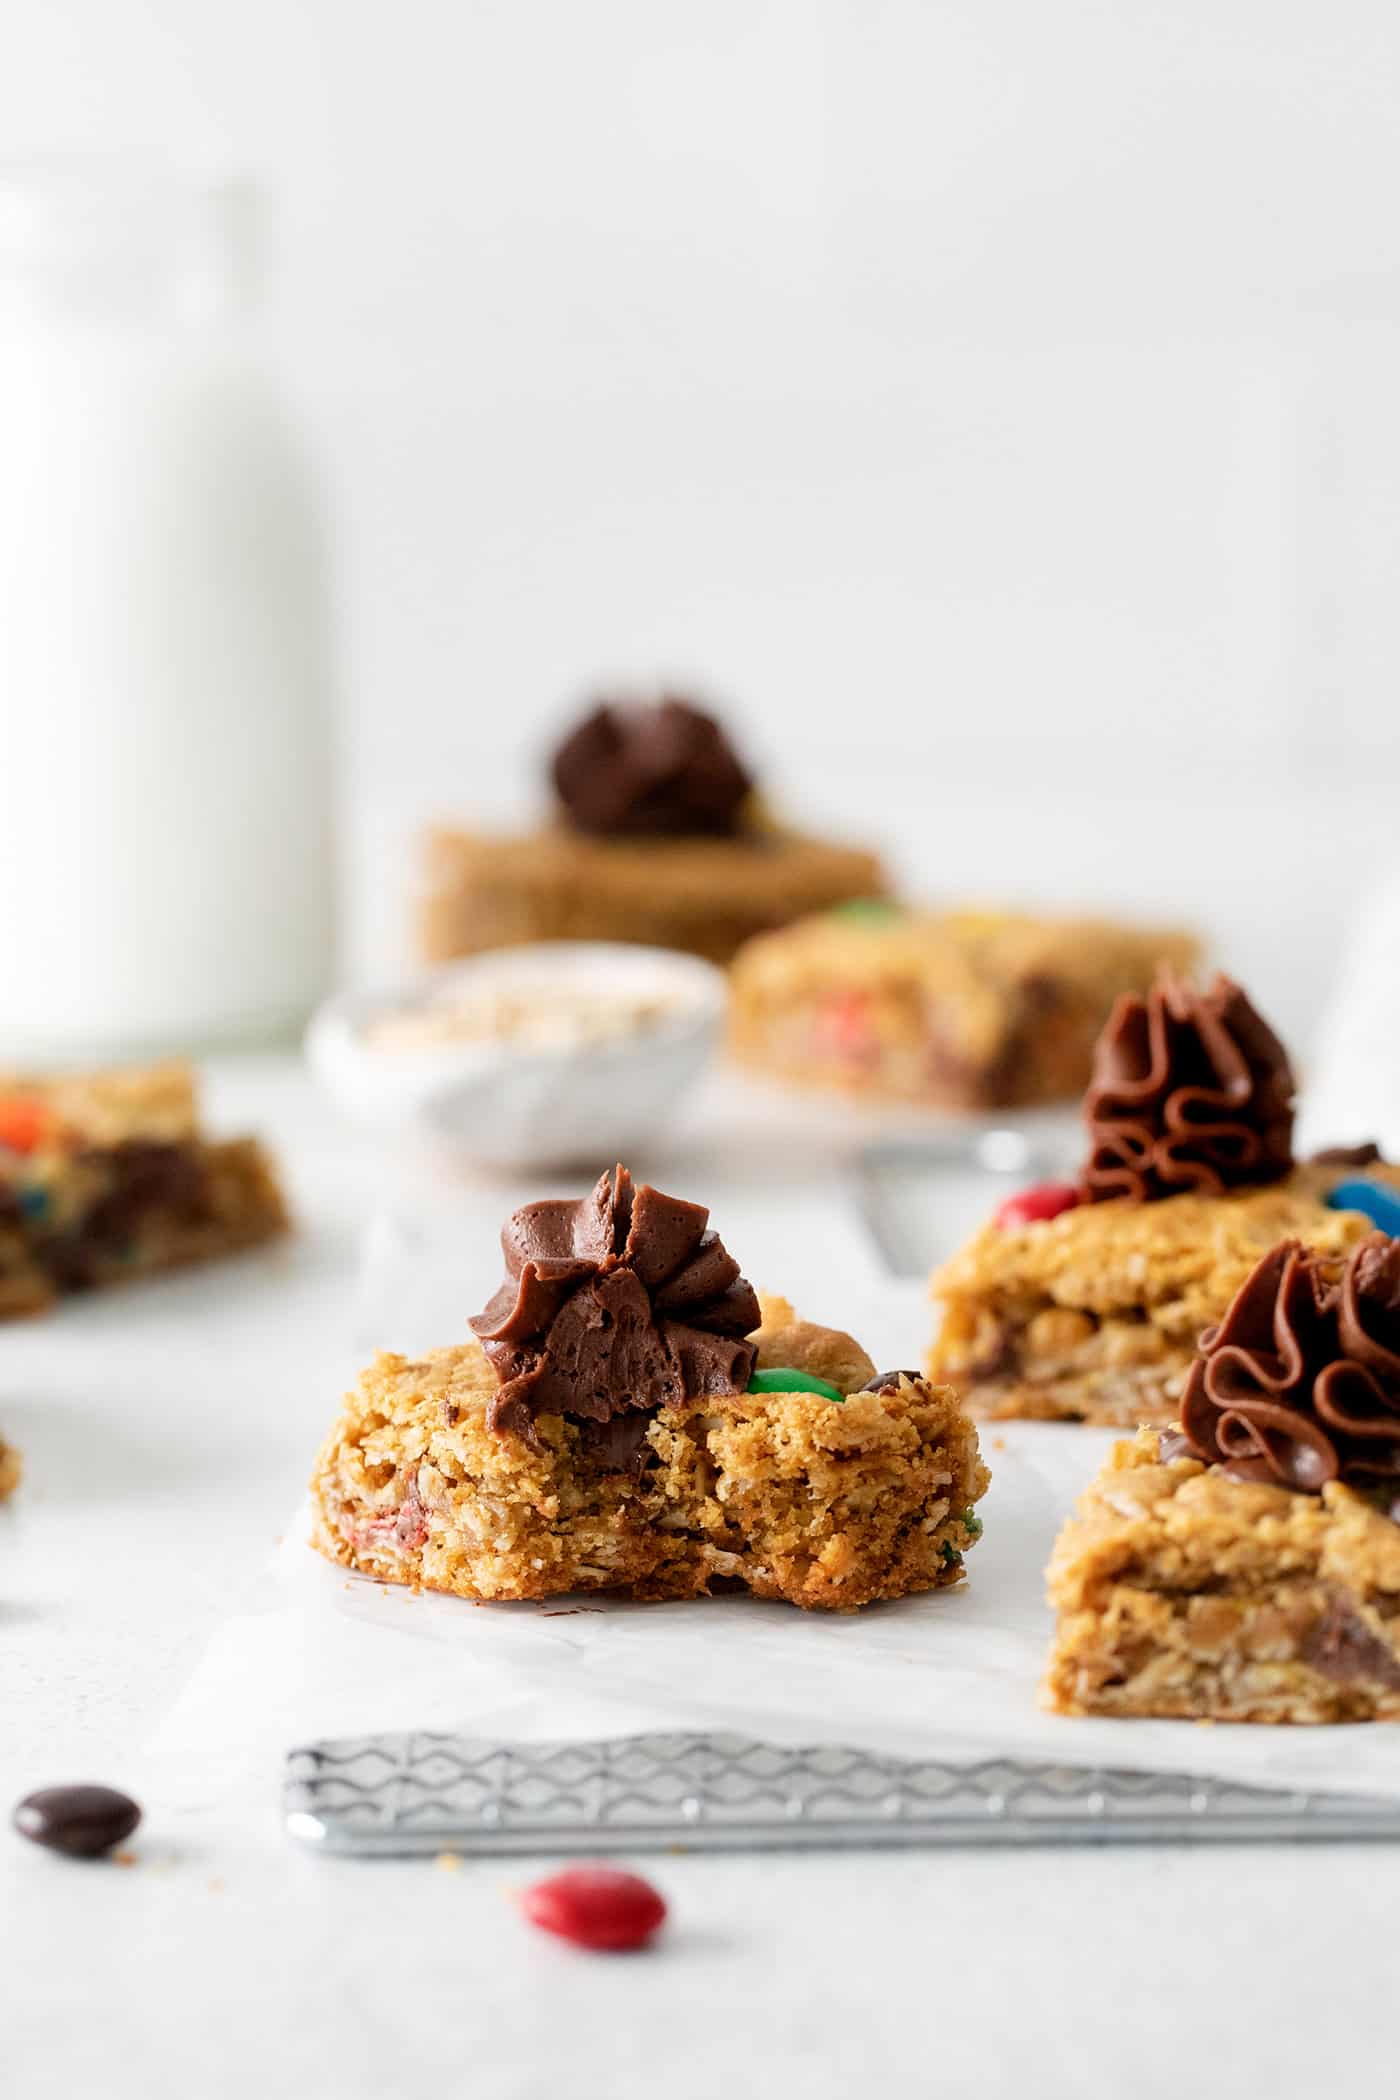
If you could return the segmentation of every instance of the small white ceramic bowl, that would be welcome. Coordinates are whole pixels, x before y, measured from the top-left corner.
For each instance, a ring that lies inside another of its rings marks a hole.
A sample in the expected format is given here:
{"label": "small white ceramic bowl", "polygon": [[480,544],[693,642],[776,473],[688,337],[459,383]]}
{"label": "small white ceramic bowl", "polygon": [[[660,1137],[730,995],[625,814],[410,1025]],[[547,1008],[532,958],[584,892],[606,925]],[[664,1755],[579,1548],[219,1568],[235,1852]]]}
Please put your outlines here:
{"label": "small white ceramic bowl", "polygon": [[[387,1129],[417,1129],[477,1163],[514,1168],[573,1165],[623,1157],[670,1116],[679,1097],[696,1080],[714,1048],[725,1010],[726,979],[716,967],[683,953],[623,944],[557,942],[491,951],[443,968],[393,991],[344,995],[323,1003],[307,1029],[306,1052],[313,1071],[342,1109],[358,1120]],[[633,1031],[598,1041],[523,1042],[499,1036],[469,1040],[406,1041],[401,1023],[464,1000],[516,993],[533,1001],[553,989],[565,1000],[664,1001],[666,1010]],[[398,1028],[398,1039],[374,1041],[385,1022]]]}

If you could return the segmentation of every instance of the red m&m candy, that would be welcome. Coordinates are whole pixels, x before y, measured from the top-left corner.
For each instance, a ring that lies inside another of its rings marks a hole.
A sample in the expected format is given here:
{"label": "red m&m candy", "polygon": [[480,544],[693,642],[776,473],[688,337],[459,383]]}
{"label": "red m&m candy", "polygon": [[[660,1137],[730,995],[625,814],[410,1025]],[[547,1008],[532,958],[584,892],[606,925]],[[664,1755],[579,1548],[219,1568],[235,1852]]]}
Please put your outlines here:
{"label": "red m&m candy", "polygon": [[1081,1200],[1080,1190],[1072,1183],[1043,1183],[1019,1192],[1005,1200],[995,1212],[995,1222],[1002,1230],[1049,1220],[1078,1205]]}
{"label": "red m&m candy", "polygon": [[814,1029],[820,1054],[836,1058],[857,1061],[869,1059],[878,1053],[878,1044],[872,1024],[870,1000],[858,990],[830,995],[823,1003],[815,1016]]}
{"label": "red m&m candy", "polygon": [[602,1864],[586,1864],[566,1869],[525,1889],[520,1900],[526,1917],[536,1926],[595,1951],[620,1952],[639,1948],[649,1940],[666,1918],[666,1904],[658,1892],[640,1876]]}

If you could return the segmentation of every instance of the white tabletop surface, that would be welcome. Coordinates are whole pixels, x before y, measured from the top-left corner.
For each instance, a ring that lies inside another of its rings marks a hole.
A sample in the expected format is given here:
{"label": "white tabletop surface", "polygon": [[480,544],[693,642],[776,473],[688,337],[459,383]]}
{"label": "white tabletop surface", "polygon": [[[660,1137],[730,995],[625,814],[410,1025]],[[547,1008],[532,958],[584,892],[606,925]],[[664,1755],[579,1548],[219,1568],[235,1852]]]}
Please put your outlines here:
{"label": "white tabletop surface", "polygon": [[[129,1866],[69,1864],[0,1831],[0,2090],[18,2100],[193,2096],[486,2096],[848,2095],[964,2091],[1079,2100],[1362,2090],[1392,2076],[1390,1999],[1400,1936],[1400,1849],[1291,1846],[657,1859],[648,1867],[672,1904],[672,1925],[652,1954],[633,1959],[586,1957],[529,1931],[508,1900],[532,1864],[355,1863],[300,1854],[280,1838],[272,1773],[266,1820],[227,1828],[214,1813],[166,1831],[149,1818]],[[220,1622],[237,1607],[296,1506],[315,1446],[329,1419],[351,1319],[358,1225],[376,1195],[377,1154],[334,1124],[289,1061],[221,1067],[211,1101],[218,1122],[262,1127],[282,1149],[303,1229],[285,1250],[74,1305],[0,1337],[0,1427],[25,1452],[26,1483],[0,1521],[0,1804],[44,1784],[89,1777],[142,1789],[142,1747]]]}

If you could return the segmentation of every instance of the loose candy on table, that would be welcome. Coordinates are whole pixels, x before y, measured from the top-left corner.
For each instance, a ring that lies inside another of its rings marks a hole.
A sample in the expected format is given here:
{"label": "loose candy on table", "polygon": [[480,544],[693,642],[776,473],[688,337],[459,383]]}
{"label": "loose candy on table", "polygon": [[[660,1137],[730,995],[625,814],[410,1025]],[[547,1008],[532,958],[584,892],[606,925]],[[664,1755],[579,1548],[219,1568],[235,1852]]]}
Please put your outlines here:
{"label": "loose candy on table", "polygon": [[778,1367],[753,1372],[747,1390],[752,1393],[803,1392],[823,1397],[830,1401],[841,1402],[847,1397],[837,1386],[826,1380],[790,1367]]}
{"label": "loose candy on table", "polygon": [[1046,1222],[1079,1205],[1083,1198],[1077,1185],[1066,1183],[1042,1183],[1019,1192],[1005,1200],[994,1213],[994,1221],[1002,1230],[1037,1222]]}
{"label": "loose candy on table", "polygon": [[582,1865],[562,1870],[524,1890],[519,1901],[525,1916],[536,1926],[593,1951],[621,1952],[639,1949],[656,1933],[668,1913],[665,1901],[652,1885],[634,1873],[603,1865]]}
{"label": "loose candy on table", "polygon": [[1327,1206],[1335,1210],[1357,1211],[1369,1218],[1378,1229],[1392,1236],[1400,1236],[1400,1191],[1382,1184],[1363,1179],[1347,1179],[1337,1184],[1326,1198]]}
{"label": "loose candy on table", "polygon": [[45,1847],[73,1857],[95,1858],[109,1852],[133,1833],[142,1818],[139,1805],[127,1795],[108,1787],[88,1783],[40,1789],[21,1800],[13,1814],[13,1825],[20,1834]]}

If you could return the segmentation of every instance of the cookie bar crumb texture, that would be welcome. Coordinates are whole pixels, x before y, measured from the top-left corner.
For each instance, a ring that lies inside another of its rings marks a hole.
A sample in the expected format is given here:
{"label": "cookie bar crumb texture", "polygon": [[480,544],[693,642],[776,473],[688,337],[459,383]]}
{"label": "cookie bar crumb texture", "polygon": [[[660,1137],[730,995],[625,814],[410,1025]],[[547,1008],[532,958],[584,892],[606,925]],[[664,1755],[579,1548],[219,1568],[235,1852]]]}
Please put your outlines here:
{"label": "cookie bar crumb texture", "polygon": [[1186,1456],[1162,1462],[1155,1432],[1118,1445],[1057,1541],[1047,1577],[1057,1625],[1043,1692],[1045,1705],[1063,1714],[1283,1723],[1400,1720],[1400,1527],[1349,1486],[1330,1481],[1318,1496],[1231,1477]]}
{"label": "cookie bar crumb texture", "polygon": [[329,1558],[373,1577],[479,1600],[538,1598],[576,1590],[622,1590],[640,1598],[686,1598],[733,1586],[809,1608],[840,1610],[956,1583],[981,1526],[973,1507],[988,1485],[974,1430],[951,1391],[909,1376],[878,1392],[859,1391],[877,1368],[850,1336],[798,1320],[784,1300],[767,1299],[756,1339],[759,1368],[794,1367],[835,1383],[848,1396],[838,1403],[804,1392],[740,1393],[663,1407],[649,1420],[639,1458],[619,1468],[585,1425],[557,1413],[537,1417],[534,1443],[487,1426],[498,1380],[475,1341],[412,1360],[384,1354],[364,1373],[320,1455],[313,1478],[314,1544]]}
{"label": "cookie bar crumb texture", "polygon": [[[1327,1198],[1348,1172],[1344,1166],[1315,1162],[1297,1167],[1287,1179],[1218,1196],[1185,1194],[1146,1204],[1127,1200],[1081,1205],[1051,1219],[1009,1229],[990,1221],[931,1281],[943,1317],[928,1360],[929,1376],[956,1384],[978,1417],[1077,1420],[1127,1428],[1173,1421],[1199,1336],[1224,1310],[1261,1256],[1281,1239],[1295,1239],[1328,1258],[1341,1258],[1372,1229],[1365,1215],[1329,1208]],[[1400,1168],[1373,1166],[1367,1174],[1400,1190]]]}

